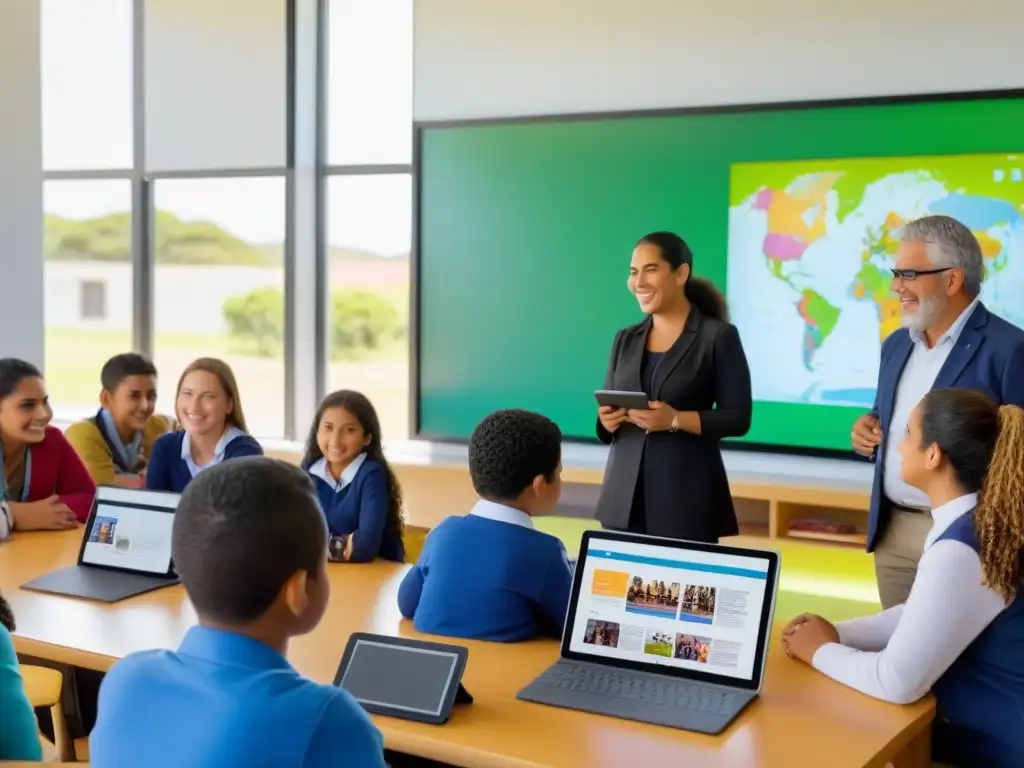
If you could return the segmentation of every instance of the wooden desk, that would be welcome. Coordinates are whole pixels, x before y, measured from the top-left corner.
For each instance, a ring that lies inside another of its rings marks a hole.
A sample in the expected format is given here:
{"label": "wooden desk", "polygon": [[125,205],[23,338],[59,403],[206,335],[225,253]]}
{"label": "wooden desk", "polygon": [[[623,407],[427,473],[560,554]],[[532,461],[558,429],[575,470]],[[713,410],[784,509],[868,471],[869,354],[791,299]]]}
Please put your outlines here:
{"label": "wooden desk", "polygon": [[[554,641],[537,641],[513,646],[472,642],[464,682],[477,702],[456,712],[450,724],[440,727],[376,717],[389,748],[469,768],[524,768],[543,765],[563,768],[622,768],[642,757],[645,765],[698,765],[704,768],[822,768],[882,768],[893,760],[897,768],[917,768],[929,765],[928,742],[933,709],[931,699],[905,708],[884,704],[840,686],[803,665],[787,659],[773,641],[763,696],[721,737],[711,737],[518,702],[514,695],[558,656]],[[17,585],[76,559],[81,533],[20,533],[0,548],[0,587],[12,605],[19,625],[14,644],[19,653],[104,671],[117,659],[136,650],[175,647],[196,616],[180,587],[165,589],[110,606],[20,590]],[[401,620],[394,595],[407,566],[378,563],[367,565],[331,565],[332,600],[323,622],[313,634],[293,640],[288,657],[299,671],[324,683],[332,680],[349,634],[355,630],[414,637],[411,626]]]}

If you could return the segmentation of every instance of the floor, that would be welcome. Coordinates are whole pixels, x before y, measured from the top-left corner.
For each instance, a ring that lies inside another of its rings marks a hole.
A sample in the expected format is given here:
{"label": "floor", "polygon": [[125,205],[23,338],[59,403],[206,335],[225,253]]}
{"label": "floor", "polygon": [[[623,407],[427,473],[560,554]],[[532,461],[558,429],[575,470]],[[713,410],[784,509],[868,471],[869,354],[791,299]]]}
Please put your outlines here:
{"label": "floor", "polygon": [[[812,544],[798,541],[772,541],[757,539],[738,539],[734,543],[752,546],[767,546],[780,552],[782,559],[782,572],[775,610],[775,621],[786,620],[804,612],[817,613],[832,621],[847,619],[880,611],[871,556],[858,548],[850,547]],[[561,539],[572,558],[578,553],[580,538],[585,530],[600,527],[595,520],[560,517],[536,519],[537,527]]]}

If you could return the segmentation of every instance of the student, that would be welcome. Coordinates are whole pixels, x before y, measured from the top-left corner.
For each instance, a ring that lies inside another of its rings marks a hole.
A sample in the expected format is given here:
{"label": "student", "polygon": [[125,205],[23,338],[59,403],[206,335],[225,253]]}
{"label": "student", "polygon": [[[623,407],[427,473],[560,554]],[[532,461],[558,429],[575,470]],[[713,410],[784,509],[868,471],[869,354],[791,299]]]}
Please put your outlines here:
{"label": "student", "polygon": [[929,497],[934,521],[907,602],[871,616],[831,624],[818,616],[799,616],[784,630],[783,641],[788,653],[838,681],[874,697],[896,703],[910,703],[933,690],[939,710],[932,729],[933,755],[937,761],[961,768],[1010,768],[1024,765],[1024,652],[1024,600],[1021,596],[1024,519],[1024,412],[1018,406],[999,406],[980,392],[961,389],[932,389],[911,413],[906,435],[900,445],[902,480]]}
{"label": "student", "polygon": [[15,628],[13,613],[5,599],[0,594],[0,714],[0,761],[41,761],[43,756],[36,717],[27,698],[11,636]]}
{"label": "student", "polygon": [[176,419],[183,428],[156,439],[146,474],[146,489],[180,492],[202,471],[226,460],[263,454],[260,444],[248,434],[236,380],[230,367],[220,359],[200,358],[189,365],[178,380],[175,405]]}
{"label": "student", "polygon": [[340,558],[352,562],[369,562],[378,557],[397,562],[404,562],[402,503],[399,485],[383,454],[380,424],[376,412],[369,400],[359,392],[344,390],[329,394],[319,407],[308,437],[302,466],[312,478],[332,537],[346,537]]}
{"label": "student", "polygon": [[3,472],[0,476],[0,515],[5,519],[0,530],[66,529],[75,527],[89,515],[96,488],[80,458],[59,429],[51,426],[52,413],[41,372],[32,364],[18,359],[0,358],[0,447],[3,457]]}
{"label": "student", "polygon": [[96,484],[136,486],[141,484],[141,477],[156,440],[170,430],[169,418],[155,413],[157,394],[157,371],[150,359],[138,353],[127,353],[114,356],[104,364],[100,376],[102,389],[100,395],[101,407],[95,416],[69,426],[64,433],[83,461]]}
{"label": "student", "polygon": [[130,655],[113,666],[100,689],[98,721],[90,736],[90,759],[97,766],[219,768],[230,765],[316,768],[343,765],[383,768],[383,739],[361,707],[343,689],[314,682],[298,674],[286,659],[289,638],[311,632],[322,619],[329,597],[326,527],[309,479],[299,468],[265,457],[251,457],[219,465],[202,473],[183,493],[174,518],[171,550],[175,566],[199,619],[199,626],[189,629],[177,651],[149,651]]}
{"label": "student", "polygon": [[428,535],[418,562],[406,575],[397,594],[401,615],[413,619],[416,630],[426,633],[513,643],[543,634],[559,637],[565,620],[573,576],[561,541],[534,529],[532,517],[552,513],[561,495],[561,434],[559,428],[544,416],[520,410],[501,410],[486,417],[475,429],[469,442],[469,466],[473,487],[481,498],[468,516],[448,517]]}

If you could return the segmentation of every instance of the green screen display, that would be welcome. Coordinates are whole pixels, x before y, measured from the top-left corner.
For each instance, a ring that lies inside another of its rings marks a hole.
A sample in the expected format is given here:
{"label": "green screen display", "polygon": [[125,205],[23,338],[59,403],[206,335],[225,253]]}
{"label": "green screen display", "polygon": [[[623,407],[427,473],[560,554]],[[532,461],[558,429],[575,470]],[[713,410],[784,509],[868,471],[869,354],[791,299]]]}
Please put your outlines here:
{"label": "green screen display", "polygon": [[754,421],[745,441],[794,448],[848,450],[851,424],[872,402],[880,339],[898,325],[898,308],[889,300],[887,270],[899,221],[929,212],[950,213],[977,232],[989,267],[983,299],[1005,317],[1024,316],[1024,258],[1012,258],[1020,247],[1016,215],[1024,198],[1023,165],[1010,153],[1021,148],[1024,100],[1010,98],[556,121],[423,128],[420,138],[418,376],[419,434],[432,438],[466,438],[482,416],[497,408],[521,407],[549,414],[569,437],[593,438],[595,417],[594,389],[601,387],[615,330],[643,319],[625,281],[634,243],[648,230],[671,229],[684,236],[695,253],[695,271],[725,290],[751,365],[755,396]]}

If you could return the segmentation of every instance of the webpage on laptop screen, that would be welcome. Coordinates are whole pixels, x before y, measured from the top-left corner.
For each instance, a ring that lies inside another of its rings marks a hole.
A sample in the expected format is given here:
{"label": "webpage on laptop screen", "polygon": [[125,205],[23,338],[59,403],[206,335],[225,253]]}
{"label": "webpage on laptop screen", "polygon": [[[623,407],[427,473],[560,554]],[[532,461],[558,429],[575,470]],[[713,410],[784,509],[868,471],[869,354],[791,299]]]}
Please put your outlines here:
{"label": "webpage on laptop screen", "polygon": [[169,571],[171,559],[171,533],[174,517],[174,509],[160,510],[129,506],[100,501],[97,505],[96,515],[84,549],[83,563],[120,568],[157,574],[165,574]]}
{"label": "webpage on laptop screen", "polygon": [[760,619],[766,592],[768,562],[763,559],[596,539],[589,544],[570,643],[572,652],[701,671],[746,680],[752,679]]}

